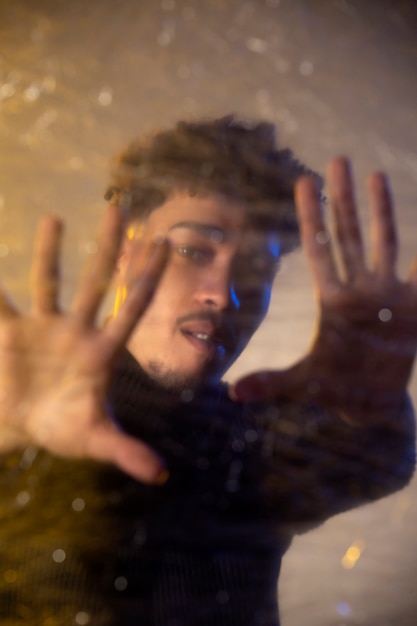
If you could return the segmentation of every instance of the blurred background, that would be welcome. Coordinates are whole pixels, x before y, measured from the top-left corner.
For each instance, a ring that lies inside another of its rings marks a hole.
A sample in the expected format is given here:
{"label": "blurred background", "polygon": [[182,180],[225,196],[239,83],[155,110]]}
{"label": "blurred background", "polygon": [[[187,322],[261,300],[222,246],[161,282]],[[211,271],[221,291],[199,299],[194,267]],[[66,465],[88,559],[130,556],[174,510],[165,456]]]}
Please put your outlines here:
{"label": "blurred background", "polygon": [[[372,170],[384,168],[390,175],[396,198],[402,249],[400,268],[403,273],[417,250],[417,3],[411,0],[121,0],[0,0],[0,277],[21,307],[28,306],[27,279],[34,230],[39,216],[48,211],[63,215],[67,224],[63,270],[63,302],[70,301],[81,266],[92,250],[96,225],[104,207],[103,195],[109,158],[135,135],[185,119],[234,113],[243,118],[263,118],[276,123],[281,144],[293,148],[300,159],[322,173],[330,156],[341,152],[352,156],[358,183],[357,191],[365,227],[367,223],[364,179]],[[417,479],[407,489],[380,502],[334,518],[318,530],[297,539],[284,562],[279,591],[283,626],[415,626],[417,622],[416,576],[417,532]],[[301,251],[288,256],[278,277],[268,320],[229,375],[230,379],[264,365],[282,367],[293,363],[308,348],[315,322],[310,277]],[[417,401],[417,379],[414,375],[410,392]]]}

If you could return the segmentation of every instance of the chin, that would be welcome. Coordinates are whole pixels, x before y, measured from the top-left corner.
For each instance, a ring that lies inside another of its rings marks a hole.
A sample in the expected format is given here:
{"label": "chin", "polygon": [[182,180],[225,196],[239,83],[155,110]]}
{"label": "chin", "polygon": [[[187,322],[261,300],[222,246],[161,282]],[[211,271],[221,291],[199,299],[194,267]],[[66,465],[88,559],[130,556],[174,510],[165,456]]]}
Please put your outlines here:
{"label": "chin", "polygon": [[146,372],[160,385],[168,390],[181,392],[185,389],[190,389],[194,390],[211,381],[212,377],[209,373],[194,369],[186,370],[181,370],[165,364],[161,362],[153,360],[143,366]]}

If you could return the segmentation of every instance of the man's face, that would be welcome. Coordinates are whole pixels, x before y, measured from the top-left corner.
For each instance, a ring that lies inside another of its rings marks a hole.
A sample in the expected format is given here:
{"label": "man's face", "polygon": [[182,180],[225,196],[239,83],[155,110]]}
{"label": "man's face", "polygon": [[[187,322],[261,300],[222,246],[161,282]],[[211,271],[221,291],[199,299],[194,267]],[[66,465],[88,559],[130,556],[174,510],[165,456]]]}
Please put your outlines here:
{"label": "man's face", "polygon": [[134,263],[141,244],[158,234],[163,234],[171,244],[168,263],[151,303],[137,324],[128,342],[129,349],[147,373],[165,386],[177,389],[194,388],[205,382],[217,382],[245,347],[267,312],[273,280],[278,266],[279,246],[277,235],[254,230],[250,225],[247,206],[220,195],[192,196],[182,192],[171,198],[163,205],[153,211],[144,223],[136,225],[140,236],[140,244],[127,242],[119,267],[119,282],[125,285],[130,264]]}

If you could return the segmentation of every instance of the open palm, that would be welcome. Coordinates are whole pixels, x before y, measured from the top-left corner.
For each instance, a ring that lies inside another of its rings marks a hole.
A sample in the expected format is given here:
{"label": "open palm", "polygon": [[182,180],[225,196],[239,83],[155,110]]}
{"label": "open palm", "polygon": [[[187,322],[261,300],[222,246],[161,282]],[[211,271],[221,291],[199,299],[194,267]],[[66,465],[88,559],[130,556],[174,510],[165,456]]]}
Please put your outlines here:
{"label": "open palm", "polygon": [[[305,177],[298,182],[296,190],[296,203],[304,249],[311,267],[319,308],[318,324],[312,346],[306,357],[286,371],[257,372],[238,381],[232,390],[234,397],[240,399],[272,399],[283,396],[302,401],[315,401],[324,408],[335,409],[348,418],[358,421],[394,410],[401,404],[411,373],[417,346],[417,263],[414,262],[407,281],[400,280],[395,273],[398,247],[392,203],[386,177],[378,172],[368,180],[371,218],[370,259],[367,263],[356,206],[349,162],[340,156],[329,163],[328,174],[331,207],[335,233],[333,243],[324,223],[319,199],[312,179]],[[339,264],[334,259],[338,248]]]}
{"label": "open palm", "polygon": [[97,244],[97,250],[86,270],[69,312],[60,312],[58,304],[59,280],[59,256],[62,234],[62,222],[51,216],[41,221],[36,241],[32,270],[32,308],[29,314],[20,314],[4,292],[0,293],[0,444],[2,451],[30,444],[41,446],[58,455],[76,457],[89,457],[114,463],[138,479],[148,482],[156,481],[163,470],[162,461],[143,443],[126,435],[116,426],[106,402],[111,374],[118,357],[130,333],[149,302],[163,270],[167,253],[166,246],[153,244],[143,249],[137,275],[129,290],[129,295],[118,315],[102,328],[98,328],[96,321],[98,312],[113,275],[123,231],[122,215],[119,207],[109,206],[102,222]]}

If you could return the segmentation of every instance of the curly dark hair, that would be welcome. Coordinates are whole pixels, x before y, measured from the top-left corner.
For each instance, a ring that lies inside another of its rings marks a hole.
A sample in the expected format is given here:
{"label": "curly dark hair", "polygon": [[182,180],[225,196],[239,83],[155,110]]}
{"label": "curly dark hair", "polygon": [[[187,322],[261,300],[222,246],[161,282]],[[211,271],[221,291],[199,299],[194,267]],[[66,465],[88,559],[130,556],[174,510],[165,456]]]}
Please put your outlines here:
{"label": "curly dark hair", "polygon": [[247,204],[252,223],[258,228],[271,229],[280,233],[285,239],[283,252],[299,244],[299,229],[294,207],[293,193],[296,180],[307,172],[315,178],[319,194],[323,186],[322,178],[297,160],[290,149],[281,149],[277,147],[275,127],[267,122],[246,123],[238,120],[232,115],[217,119],[194,122],[180,121],[172,129],[162,130],[150,136],[134,140],[114,160],[111,173],[111,182],[105,195],[105,199],[127,205],[132,220],[146,218],[152,210],[160,206],[177,191],[185,191],[196,196],[216,192]]}

